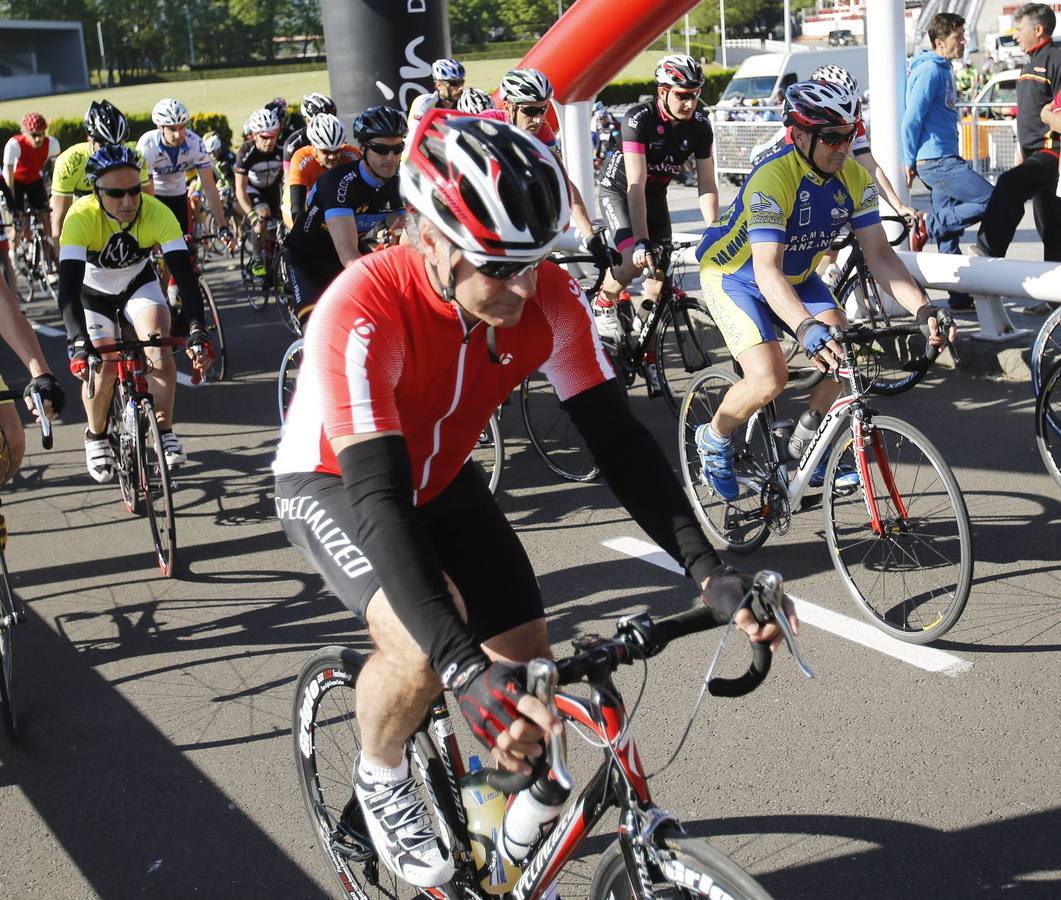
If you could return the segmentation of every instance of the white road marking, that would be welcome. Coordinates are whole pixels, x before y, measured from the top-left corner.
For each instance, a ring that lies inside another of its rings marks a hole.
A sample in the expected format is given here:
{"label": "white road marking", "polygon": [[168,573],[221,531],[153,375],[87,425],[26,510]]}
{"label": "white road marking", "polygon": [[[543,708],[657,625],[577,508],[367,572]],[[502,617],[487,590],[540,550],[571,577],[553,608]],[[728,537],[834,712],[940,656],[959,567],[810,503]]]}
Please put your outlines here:
{"label": "white road marking", "polygon": [[[789,594],[795,605],[800,622],[811,625],[924,670],[956,677],[972,667],[972,663],[950,653],[931,647],[905,643],[883,633],[868,623],[853,619]],[[604,546],[623,554],[637,558],[680,575],[685,574],[680,566],[655,544],[629,536],[602,541]]]}
{"label": "white road marking", "polygon": [[32,328],[37,332],[42,335],[53,338],[66,337],[65,330],[55,328],[40,323],[34,320],[30,320]]}
{"label": "white road marking", "polygon": [[191,380],[191,375],[183,372],[177,372],[177,380],[179,384],[190,387],[198,387],[198,385],[194,385]]}

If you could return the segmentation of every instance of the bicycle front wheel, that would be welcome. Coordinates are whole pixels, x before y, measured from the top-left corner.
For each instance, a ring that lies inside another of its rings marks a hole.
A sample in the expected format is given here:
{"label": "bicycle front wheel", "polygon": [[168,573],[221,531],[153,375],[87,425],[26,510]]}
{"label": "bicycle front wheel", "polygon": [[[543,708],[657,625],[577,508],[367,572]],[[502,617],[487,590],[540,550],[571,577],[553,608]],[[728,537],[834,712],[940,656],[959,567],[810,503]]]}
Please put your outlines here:
{"label": "bicycle front wheel", "polygon": [[1041,391],[1046,380],[1046,376],[1055,360],[1061,359],[1061,305],[1048,316],[1036,337],[1031,350],[1031,367],[1033,387],[1037,397]]}
{"label": "bicycle front wheel", "polygon": [[1036,403],[1036,428],[1037,444],[1046,469],[1057,485],[1061,488],[1061,358],[1057,358],[1047,376]]}
{"label": "bicycle front wheel", "polygon": [[19,732],[14,697],[13,652],[12,633],[18,622],[14,595],[10,586],[4,551],[0,548],[0,711],[3,719],[5,732],[11,742],[18,742]]}
{"label": "bicycle front wheel", "polygon": [[172,574],[176,549],[175,521],[170,476],[153,404],[148,400],[143,400],[140,407],[138,433],[138,456],[141,490],[150,527],[158,565],[163,574],[168,577]]}
{"label": "bicycle front wheel", "polygon": [[660,387],[674,414],[678,414],[682,398],[698,372],[721,360],[712,357],[720,357],[724,342],[707,308],[693,298],[683,295],[674,297],[662,313],[657,327],[655,363]]}
{"label": "bicycle front wheel", "polygon": [[292,732],[294,739],[294,758],[304,804],[318,844],[346,897],[401,898],[418,896],[418,891],[399,879],[378,859],[353,788],[353,771],[361,748],[360,729],[355,712],[355,685],[365,661],[361,655],[347,648],[332,646],[317,651],[303,666],[297,682],[292,713]]}
{"label": "bicycle front wheel", "polygon": [[211,339],[217,354],[214,366],[206,372],[204,377],[208,380],[224,381],[227,376],[227,348],[219,310],[213,292],[205,278],[200,275],[199,280],[204,302],[204,311],[205,327]]}
{"label": "bicycle front wheel", "polygon": [[700,522],[714,538],[734,552],[750,552],[763,544],[769,535],[769,523],[764,508],[770,485],[768,439],[763,429],[764,414],[759,413],[732,435],[735,453],[734,467],[741,491],[735,500],[727,501],[715,493],[701,464],[695,442],[696,429],[711,422],[726,392],[739,380],[736,374],[726,368],[714,367],[701,374],[690,386],[683,399],[679,415],[678,441],[681,472],[687,495]]}
{"label": "bicycle front wheel", "polygon": [[532,445],[547,467],[562,479],[578,482],[590,481],[598,476],[599,471],[590,452],[566,411],[562,408],[551,384],[546,377],[539,372],[531,375],[523,381],[520,391],[521,410],[526,431]]}
{"label": "bicycle front wheel", "polygon": [[286,423],[286,416],[295,392],[299,372],[303,356],[304,339],[299,336],[287,349],[281,364],[278,379],[278,400],[280,423],[282,428]]}
{"label": "bicycle front wheel", "polygon": [[504,445],[501,433],[498,414],[495,412],[490,418],[486,426],[481,433],[473,450],[470,459],[481,471],[491,493],[495,494],[499,484],[504,462]]}
{"label": "bicycle front wheel", "polygon": [[[902,420],[881,416],[864,425],[865,465],[860,467],[852,436],[837,441],[829,458],[823,490],[827,541],[834,564],[849,593],[871,623],[892,636],[909,643],[927,643],[942,636],[957,622],[967,603],[973,572],[973,551],[970,522],[960,488],[946,461],[924,434]],[[862,487],[844,490],[832,487],[841,466],[860,471]]]}
{"label": "bicycle front wheel", "polygon": [[[684,835],[675,827],[661,826],[656,832],[649,853],[652,858],[647,872],[656,896],[683,898],[705,897],[738,900],[770,900],[770,894],[750,875],[726,855],[703,840]],[[629,870],[619,841],[614,841],[605,852],[592,880],[588,894],[589,900],[634,900],[644,895],[640,885],[641,873]]]}
{"label": "bicycle front wheel", "polygon": [[276,304],[278,313],[285,326],[294,336],[299,337],[302,333],[301,327],[294,312],[295,304],[295,299],[288,266],[287,254],[283,247],[277,247],[274,257],[274,266],[273,283],[276,296]]}

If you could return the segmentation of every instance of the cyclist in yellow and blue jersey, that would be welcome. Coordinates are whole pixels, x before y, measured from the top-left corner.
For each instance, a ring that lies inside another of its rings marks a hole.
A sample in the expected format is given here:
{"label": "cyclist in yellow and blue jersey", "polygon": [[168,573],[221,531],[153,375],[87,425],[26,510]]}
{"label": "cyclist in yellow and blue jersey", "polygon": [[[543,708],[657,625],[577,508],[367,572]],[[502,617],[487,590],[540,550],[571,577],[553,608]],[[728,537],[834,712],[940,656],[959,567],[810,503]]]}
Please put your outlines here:
{"label": "cyclist in yellow and blue jersey", "polygon": [[[777,340],[777,327],[794,335],[821,371],[839,366],[843,350],[830,338],[828,326],[847,327],[846,318],[814,268],[844,225],[852,228],[872,273],[882,289],[929,327],[932,345],[942,346],[945,333],[952,341],[956,331],[948,313],[931,305],[891,248],[878,220],[876,188],[870,174],[849,156],[860,123],[861,107],[858,97],[843,85],[810,81],[793,84],[786,91],[784,119],[793,140],[758,162],[731,207],[708,228],[698,249],[704,300],[745,376],[726,393],[711,423],[696,429],[697,447],[712,489],[725,500],[737,500],[741,489],[733,471],[734,452],[730,436],[759,409],[777,397],[788,382],[788,367]],[[824,415],[839,393],[840,383],[826,378],[811,391],[810,407]],[[840,487],[858,484],[858,473],[848,470],[837,480]],[[822,485],[824,462],[811,480],[811,485]]]}

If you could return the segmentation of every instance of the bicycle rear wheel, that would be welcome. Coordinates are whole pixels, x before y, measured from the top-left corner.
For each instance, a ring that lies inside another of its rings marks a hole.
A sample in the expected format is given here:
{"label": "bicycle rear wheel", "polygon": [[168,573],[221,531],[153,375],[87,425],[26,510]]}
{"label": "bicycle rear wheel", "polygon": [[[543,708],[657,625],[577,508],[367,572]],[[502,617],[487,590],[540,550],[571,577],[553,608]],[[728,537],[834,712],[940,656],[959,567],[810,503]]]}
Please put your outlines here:
{"label": "bicycle rear wheel", "polygon": [[764,499],[769,493],[769,453],[763,428],[764,414],[759,413],[733,435],[735,454],[734,466],[740,486],[738,499],[727,502],[714,492],[703,470],[695,445],[695,429],[711,422],[725,393],[739,380],[735,373],[725,368],[715,367],[702,373],[690,386],[683,399],[679,415],[678,443],[682,478],[687,495],[700,522],[714,538],[735,552],[750,552],[763,544],[769,535],[769,520],[764,512]]}
{"label": "bicycle rear wheel", "polygon": [[115,457],[116,474],[124,504],[129,512],[134,514],[138,511],[140,491],[140,483],[135,436],[126,432],[123,425],[126,402],[126,393],[120,382],[116,382],[113,392],[110,417],[108,423],[108,434]]}
{"label": "bicycle rear wheel", "polygon": [[[649,853],[651,861],[647,871],[656,896],[681,898],[704,897],[740,900],[770,900],[770,894],[734,861],[705,841],[682,834],[677,828],[663,825],[654,833]],[[588,895],[589,900],[635,900],[643,895],[640,886],[641,873],[630,871],[618,839],[606,850],[592,880]]]}
{"label": "bicycle rear wheel", "polygon": [[1037,444],[1046,469],[1057,485],[1061,488],[1061,358],[1057,358],[1046,376],[1036,404],[1036,428]]}
{"label": "bicycle rear wheel", "polygon": [[1040,393],[1046,380],[1046,376],[1055,360],[1061,359],[1061,305],[1048,316],[1036,337],[1031,350],[1031,361],[1032,381],[1036,396]]}
{"label": "bicycle rear wheel", "polygon": [[0,547],[0,706],[6,734],[11,742],[18,742],[19,732],[14,695],[13,652],[13,631],[19,620],[15,598],[10,586],[4,551]]}
{"label": "bicycle rear wheel", "polygon": [[278,403],[281,428],[285,425],[287,413],[293,398],[303,355],[304,338],[298,337],[287,349],[281,364],[278,379]]}
{"label": "bicycle rear wheel", "polygon": [[153,404],[148,400],[142,400],[139,411],[137,456],[139,464],[141,490],[150,527],[158,565],[165,577],[172,575],[176,549],[175,521],[170,476]]}
{"label": "bicycle rear wheel", "polygon": [[655,364],[662,392],[674,414],[678,414],[682,398],[698,372],[721,360],[724,342],[707,308],[697,300],[681,292],[675,295],[661,315],[656,334]]}
{"label": "bicycle rear wheel", "polygon": [[[894,637],[910,643],[926,643],[942,636],[955,624],[966,606],[973,573],[973,549],[969,517],[958,483],[942,455],[921,432],[902,420],[880,415],[864,425],[866,467],[859,467],[852,436],[837,440],[828,462],[823,490],[827,541],[834,564],[849,593],[872,624]],[[844,492],[831,487],[841,464],[860,470],[863,486]],[[880,524],[873,523],[868,510],[875,507]]]}
{"label": "bicycle rear wheel", "polygon": [[206,331],[211,338],[217,354],[214,366],[204,374],[204,379],[210,381],[224,381],[227,376],[227,347],[219,309],[216,302],[213,292],[205,278],[200,274],[199,281],[204,301],[204,315]]}
{"label": "bicycle rear wheel", "polygon": [[355,711],[355,686],[365,659],[353,650],[331,645],[318,651],[303,665],[296,686],[292,714],[292,727],[294,758],[305,808],[317,842],[346,897],[409,898],[418,896],[418,891],[396,877],[378,858],[353,789],[353,770],[361,747],[360,730]]}
{"label": "bicycle rear wheel", "polygon": [[590,452],[566,411],[562,408],[551,384],[539,371],[524,380],[520,389],[520,403],[525,429],[533,447],[549,469],[563,479],[578,482],[590,481],[598,476],[599,471]]}
{"label": "bicycle rear wheel", "polygon": [[301,327],[294,313],[295,299],[288,267],[287,255],[283,247],[278,246],[274,256],[274,267],[273,282],[276,299],[277,311],[286,328],[296,337],[300,337],[302,333]]}
{"label": "bicycle rear wheel", "polygon": [[491,493],[496,493],[499,484],[504,462],[504,445],[498,415],[495,411],[491,416],[487,425],[481,433],[470,458],[480,469]]}
{"label": "bicycle rear wheel", "polygon": [[240,275],[245,298],[249,306],[256,312],[263,312],[268,301],[269,288],[267,278],[254,275],[251,270],[251,262],[253,258],[253,247],[249,225],[244,228],[240,249]]}

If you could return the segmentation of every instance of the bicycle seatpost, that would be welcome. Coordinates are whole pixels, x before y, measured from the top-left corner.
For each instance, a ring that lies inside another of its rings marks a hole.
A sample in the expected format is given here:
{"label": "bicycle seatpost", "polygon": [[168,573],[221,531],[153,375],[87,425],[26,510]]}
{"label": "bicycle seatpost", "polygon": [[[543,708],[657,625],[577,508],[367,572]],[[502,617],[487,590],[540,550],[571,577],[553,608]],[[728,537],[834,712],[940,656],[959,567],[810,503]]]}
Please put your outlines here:
{"label": "bicycle seatpost", "polygon": [[803,675],[813,679],[814,673],[802,657],[783,604],[784,597],[783,580],[781,575],[774,571],[764,570],[757,573],[753,582],[753,589],[765,608],[778,624],[789,650]]}
{"label": "bicycle seatpost", "polygon": [[[556,715],[555,694],[558,681],[558,673],[555,665],[551,660],[537,658],[527,663],[527,690],[549,708],[550,712]],[[566,757],[566,748],[562,735],[552,734],[549,737],[549,760],[554,780],[561,788],[570,791],[574,785],[567,766]]]}

